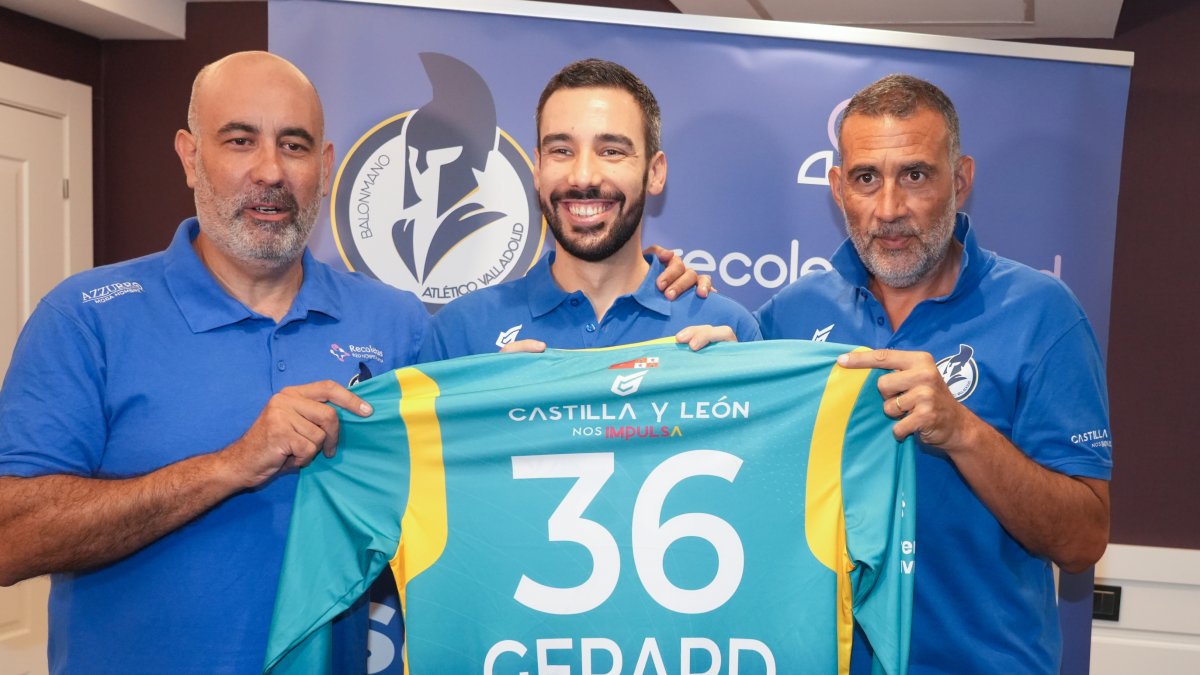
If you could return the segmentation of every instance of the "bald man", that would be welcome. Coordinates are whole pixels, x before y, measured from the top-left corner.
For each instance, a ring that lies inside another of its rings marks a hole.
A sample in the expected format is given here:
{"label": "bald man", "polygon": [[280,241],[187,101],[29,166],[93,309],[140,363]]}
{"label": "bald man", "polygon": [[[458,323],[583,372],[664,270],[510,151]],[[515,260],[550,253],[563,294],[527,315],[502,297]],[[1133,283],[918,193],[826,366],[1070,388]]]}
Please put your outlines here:
{"label": "bald man", "polygon": [[338,431],[334,405],[365,417],[373,411],[345,387],[354,380],[411,363],[428,320],[416,297],[357,275],[340,273],[313,259],[305,245],[328,187],[334,151],[325,139],[322,107],[312,83],[289,62],[264,52],[234,54],[202,69],[193,86],[187,129],[178,131],[174,144],[195,197],[197,217],[183,221],[165,252],[71,276],[42,300],[22,332],[0,395],[0,584],[51,573],[49,657],[52,673],[259,673],[261,669],[298,468],[335,449]]}

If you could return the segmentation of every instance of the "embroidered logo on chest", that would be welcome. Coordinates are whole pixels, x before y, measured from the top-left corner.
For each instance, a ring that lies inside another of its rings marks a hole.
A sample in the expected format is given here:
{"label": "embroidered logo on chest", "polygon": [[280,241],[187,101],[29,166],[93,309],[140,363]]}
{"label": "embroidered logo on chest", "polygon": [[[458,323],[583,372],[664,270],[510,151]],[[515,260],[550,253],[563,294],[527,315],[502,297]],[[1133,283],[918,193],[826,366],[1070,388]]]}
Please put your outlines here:
{"label": "embroidered logo on chest", "polygon": [[974,350],[970,345],[960,344],[959,352],[955,355],[946,357],[938,361],[936,365],[948,388],[957,401],[961,402],[968,398],[974,391],[978,381],[979,372],[977,364],[974,358]]}
{"label": "embroidered logo on chest", "polygon": [[519,324],[506,330],[500,332],[495,342],[495,346],[502,348],[507,344],[514,342],[517,338],[521,329],[523,328],[523,324]]}
{"label": "embroidered logo on chest", "polygon": [[131,293],[144,293],[144,288],[139,282],[127,281],[104,285],[105,286],[81,293],[82,297],[82,303],[93,303],[98,305],[109,301],[117,297]]}

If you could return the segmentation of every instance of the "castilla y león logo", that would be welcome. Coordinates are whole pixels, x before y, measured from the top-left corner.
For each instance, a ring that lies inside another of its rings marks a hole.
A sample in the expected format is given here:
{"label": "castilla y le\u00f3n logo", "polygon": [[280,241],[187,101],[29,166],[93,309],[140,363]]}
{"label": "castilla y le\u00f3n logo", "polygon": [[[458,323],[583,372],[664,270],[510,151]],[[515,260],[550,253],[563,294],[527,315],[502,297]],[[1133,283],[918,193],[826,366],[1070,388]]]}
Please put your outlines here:
{"label": "castilla y le\u00f3n logo", "polygon": [[637,392],[649,369],[659,367],[659,357],[644,357],[608,366],[610,370],[629,370],[630,372],[617,374],[610,388],[611,392],[619,396],[627,396]]}
{"label": "castilla y le\u00f3n logo", "polygon": [[426,52],[419,55],[432,87],[432,99],[420,107],[388,118],[364,134],[350,150],[338,171],[333,188],[331,221],[337,246],[347,266],[402,289],[413,291],[432,312],[459,296],[524,275],[541,254],[546,230],[538,206],[530,158],[504,130],[498,128],[494,98],[482,77],[467,64],[444,54]]}

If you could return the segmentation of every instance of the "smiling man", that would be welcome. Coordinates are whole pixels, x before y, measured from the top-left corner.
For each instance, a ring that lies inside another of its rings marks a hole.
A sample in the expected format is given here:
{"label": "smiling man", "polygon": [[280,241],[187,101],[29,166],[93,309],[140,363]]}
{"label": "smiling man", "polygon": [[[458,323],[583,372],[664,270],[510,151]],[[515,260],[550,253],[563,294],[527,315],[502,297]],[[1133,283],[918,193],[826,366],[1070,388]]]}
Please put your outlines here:
{"label": "smiling man", "polygon": [[363,417],[371,408],[344,387],[351,379],[412,363],[428,318],[416,297],[359,276],[340,273],[315,260],[304,248],[327,189],[333,156],[316,90],[303,74],[287,61],[262,51],[234,54],[204,68],[194,82],[186,130],[178,131],[175,142],[199,215],[181,223],[167,251],[82,273],[65,281],[42,300],[22,332],[0,399],[0,584],[51,573],[49,657],[52,673],[260,673],[296,481],[296,469],[336,449],[338,417],[329,403]]}
{"label": "smiling man", "polygon": [[639,78],[619,64],[597,59],[587,59],[567,65],[547,83],[537,107],[536,183],[541,210],[557,242],[557,250],[540,260],[523,279],[484,289],[452,302],[435,315],[420,356],[425,361],[499,350],[603,347],[675,335],[686,327],[702,324],[731,325],[740,340],[758,339],[758,329],[751,316],[737,303],[719,296],[702,299],[689,290],[672,302],[654,285],[663,267],[656,258],[642,254],[643,215],[647,197],[662,194],[667,178],[667,159],[661,148],[661,113],[653,93]]}
{"label": "smiling man", "polygon": [[847,104],[839,129],[840,164],[829,172],[832,195],[844,215],[849,240],[833,255],[831,271],[806,275],[768,301],[757,313],[765,337],[825,340],[876,348],[839,357],[843,367],[892,370],[878,380],[886,414],[896,419],[894,436],[918,438],[917,554],[910,673],[1058,673],[1061,646],[1051,563],[1080,572],[1099,560],[1108,540],[1111,451],[1104,371],[1097,343],[1083,310],[1062,282],[980,247],[963,206],[973,186],[974,160],[960,152],[958,116],[950,99],[934,85],[907,75],[892,75],[862,89]]}

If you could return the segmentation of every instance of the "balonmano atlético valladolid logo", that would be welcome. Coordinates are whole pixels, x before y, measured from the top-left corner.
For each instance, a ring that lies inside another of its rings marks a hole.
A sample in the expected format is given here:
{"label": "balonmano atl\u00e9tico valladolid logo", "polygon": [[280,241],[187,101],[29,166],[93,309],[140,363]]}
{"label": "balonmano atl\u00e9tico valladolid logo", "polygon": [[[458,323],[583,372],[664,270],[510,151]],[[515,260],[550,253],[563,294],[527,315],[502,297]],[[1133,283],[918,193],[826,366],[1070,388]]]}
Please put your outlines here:
{"label": "balonmano atl\u00e9tico valladolid logo", "polygon": [[444,54],[424,52],[420,56],[433,90],[430,102],[380,122],[357,141],[340,166],[333,186],[331,222],[336,243],[347,267],[416,294],[432,312],[459,296],[524,275],[538,258],[545,241],[545,225],[539,212],[530,158],[497,123],[494,98],[481,76],[465,63]]}

